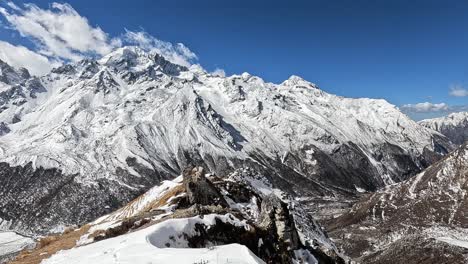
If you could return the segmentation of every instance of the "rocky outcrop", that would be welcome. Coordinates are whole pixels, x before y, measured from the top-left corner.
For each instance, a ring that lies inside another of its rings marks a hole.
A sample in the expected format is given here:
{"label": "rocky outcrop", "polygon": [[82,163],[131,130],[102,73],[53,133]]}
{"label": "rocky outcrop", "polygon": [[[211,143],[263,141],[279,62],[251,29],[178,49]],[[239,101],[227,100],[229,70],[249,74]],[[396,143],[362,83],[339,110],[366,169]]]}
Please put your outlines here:
{"label": "rocky outcrop", "polygon": [[215,206],[220,205],[226,208],[227,203],[221,194],[209,180],[208,181],[204,174],[205,172],[202,167],[195,167],[184,170],[183,175],[183,179],[184,185],[187,195],[187,199],[189,204],[207,205],[213,205]]}
{"label": "rocky outcrop", "polygon": [[290,214],[286,204],[279,199],[275,194],[271,194],[263,198],[260,208],[261,207],[259,222],[258,226],[265,230],[271,230],[285,245],[288,250],[297,249],[300,245],[299,239],[293,218]]}

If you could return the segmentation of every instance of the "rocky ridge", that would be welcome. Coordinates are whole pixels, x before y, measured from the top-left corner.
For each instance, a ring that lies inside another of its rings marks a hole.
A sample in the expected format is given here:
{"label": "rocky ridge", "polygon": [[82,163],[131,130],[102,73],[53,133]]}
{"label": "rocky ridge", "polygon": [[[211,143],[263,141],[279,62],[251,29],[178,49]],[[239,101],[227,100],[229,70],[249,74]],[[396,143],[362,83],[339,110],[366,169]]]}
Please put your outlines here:
{"label": "rocky ridge", "polygon": [[[255,256],[251,262],[245,258],[241,263],[345,263],[345,259],[318,225],[313,221],[307,221],[308,226],[293,212],[300,213],[299,205],[295,204],[285,193],[268,187],[269,182],[236,173],[224,178],[205,173],[202,167],[192,167],[185,170],[183,175],[172,181],[166,181],[150,190],[120,209],[81,227],[53,237],[42,238],[34,250],[25,251],[11,264],[32,263],[86,263],[104,261],[109,256],[125,263],[129,253],[125,253],[127,248],[133,248],[137,251],[142,250],[138,255],[152,254],[154,258],[158,258],[158,263],[170,263],[176,259],[179,254],[184,256],[184,248],[209,248],[213,252],[221,251],[235,243],[240,245],[235,247],[239,250],[245,248]],[[211,263],[208,254],[192,250],[200,255],[191,255],[188,261],[181,260],[177,263],[192,263],[197,259],[204,259],[205,263]],[[139,234],[145,237],[147,242],[152,247],[137,246]],[[222,255],[216,258],[217,262],[227,260],[235,261],[235,257]],[[117,249],[108,248],[114,241],[119,241],[118,255],[110,251]],[[66,244],[70,237],[75,237],[75,243]],[[131,263],[140,263],[139,257],[134,257]],[[144,257],[143,263],[147,263],[152,257]],[[74,258],[74,254],[80,254],[82,258]]]}

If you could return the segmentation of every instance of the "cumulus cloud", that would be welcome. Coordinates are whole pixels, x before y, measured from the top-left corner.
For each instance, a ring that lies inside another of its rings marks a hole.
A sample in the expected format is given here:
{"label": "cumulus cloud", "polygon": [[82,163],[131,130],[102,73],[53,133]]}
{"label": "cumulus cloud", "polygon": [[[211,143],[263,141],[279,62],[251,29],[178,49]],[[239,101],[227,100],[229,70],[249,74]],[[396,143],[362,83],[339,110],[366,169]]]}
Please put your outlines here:
{"label": "cumulus cloud", "polygon": [[26,4],[21,8],[11,2],[7,2],[7,8],[0,8],[0,12],[9,23],[10,28],[16,30],[24,37],[28,37],[33,39],[37,45],[38,52],[46,56],[59,58],[68,60],[77,61],[90,54],[97,54],[102,55],[107,53],[121,44],[120,39],[110,39],[106,33],[98,27],[91,26],[86,18],[79,15],[69,4],[53,3],[50,9],[42,9],[33,4]]}
{"label": "cumulus cloud", "polygon": [[427,102],[423,102],[425,103],[409,104],[403,105],[400,109],[409,116],[415,120],[419,120],[443,116],[451,113],[468,111],[468,105],[449,105],[445,103],[441,103],[435,104]]}
{"label": "cumulus cloud", "polygon": [[468,89],[466,89],[460,86],[456,85],[451,88],[449,93],[451,96],[460,97],[464,97],[468,96]]}
{"label": "cumulus cloud", "polygon": [[447,111],[449,110],[449,106],[445,103],[438,103],[434,104],[429,102],[422,102],[424,103],[410,104],[406,104],[402,106],[402,109],[409,112],[425,113],[430,112],[436,112]]}
{"label": "cumulus cloud", "polygon": [[217,68],[212,72],[210,73],[215,76],[225,77],[226,75],[225,71],[223,69]]}
{"label": "cumulus cloud", "polygon": [[55,61],[51,61],[46,57],[39,54],[23,46],[16,46],[4,41],[0,41],[0,59],[12,66],[19,68],[19,67],[23,67],[29,70],[29,72],[35,75],[42,75],[50,71],[54,66],[58,66],[59,63]]}
{"label": "cumulus cloud", "polygon": [[169,42],[163,41],[152,36],[144,31],[136,31],[124,30],[126,31],[123,37],[123,42],[127,44],[139,46],[142,49],[150,51],[154,51],[160,54],[170,61],[177,64],[185,66],[189,66],[193,64],[198,58],[196,54],[194,53],[182,43],[173,44]]}

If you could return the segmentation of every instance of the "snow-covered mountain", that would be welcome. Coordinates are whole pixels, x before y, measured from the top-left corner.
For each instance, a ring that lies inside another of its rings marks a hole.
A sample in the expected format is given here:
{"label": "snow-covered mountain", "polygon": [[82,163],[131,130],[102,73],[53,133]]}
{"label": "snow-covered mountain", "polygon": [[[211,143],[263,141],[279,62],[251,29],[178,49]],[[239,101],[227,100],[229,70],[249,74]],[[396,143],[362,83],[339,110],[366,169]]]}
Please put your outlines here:
{"label": "snow-covered mountain", "polygon": [[335,241],[346,249],[345,253],[365,263],[467,263],[468,233],[467,207],[468,201],[468,143],[458,149],[417,175],[403,182],[389,186],[377,192],[364,196],[350,211],[335,219],[329,221],[328,226]]}
{"label": "snow-covered mountain", "polygon": [[439,132],[443,134],[453,142],[453,143],[461,145],[468,140],[468,112],[461,112],[457,113],[452,113],[447,116],[438,118],[424,120],[417,122],[426,127],[434,130]]}
{"label": "snow-covered mountain", "polygon": [[24,73],[13,82],[6,82],[0,93],[0,120],[1,124],[0,151],[0,225],[7,229],[46,233],[52,228],[83,223],[119,207],[163,180],[175,178],[187,164],[201,164],[218,175],[224,176],[239,168],[245,168],[252,174],[268,178],[274,186],[297,196],[351,196],[362,190],[373,190],[408,178],[431,164],[452,148],[448,140],[438,132],[422,127],[384,100],[345,98],[327,93],[296,75],[280,84],[269,83],[247,73],[225,77],[209,74],[199,66],[185,67],[171,63],[158,54],[144,51],[135,47],[123,47],[98,60],[86,60],[56,68],[43,77],[29,77]]}
{"label": "snow-covered mountain", "polygon": [[222,179],[214,175],[206,174],[201,166],[185,169],[183,175],[171,181],[164,181],[117,211],[101,217],[79,228],[70,229],[62,234],[40,239],[33,250],[23,252],[11,264],[30,263],[59,264],[116,263],[138,264],[143,263],[189,263],[243,263],[248,264],[267,263],[290,264],[345,263],[345,261],[332,242],[312,218],[303,216],[300,205],[279,190],[275,189],[263,178],[253,178],[238,172]]}
{"label": "snow-covered mountain", "polygon": [[29,79],[31,76],[27,69],[23,68],[21,68],[17,69],[0,60],[0,82],[2,86],[2,88],[4,88],[9,85],[15,85],[20,83],[27,79]]}

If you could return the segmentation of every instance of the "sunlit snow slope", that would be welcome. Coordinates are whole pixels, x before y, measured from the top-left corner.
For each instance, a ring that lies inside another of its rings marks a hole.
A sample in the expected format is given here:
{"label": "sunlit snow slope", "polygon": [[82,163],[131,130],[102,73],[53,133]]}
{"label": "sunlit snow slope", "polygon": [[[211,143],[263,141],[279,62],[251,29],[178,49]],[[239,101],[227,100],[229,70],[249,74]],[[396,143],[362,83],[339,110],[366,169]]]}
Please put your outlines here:
{"label": "sunlit snow slope", "polygon": [[175,177],[186,164],[201,164],[220,175],[225,175],[235,168],[248,167],[269,178],[274,185],[294,194],[312,196],[351,195],[359,190],[372,190],[408,178],[429,165],[452,147],[441,134],[418,125],[385,100],[344,98],[326,93],[315,85],[295,76],[279,84],[273,84],[246,73],[227,77],[211,75],[196,65],[188,68],[170,63],[158,54],[145,52],[136,47],[123,47],[99,60],[86,60],[61,67],[42,77],[32,77],[13,69],[18,78],[2,87],[0,93],[0,197],[0,218],[12,228],[43,229],[87,221],[121,205],[162,180]]}

